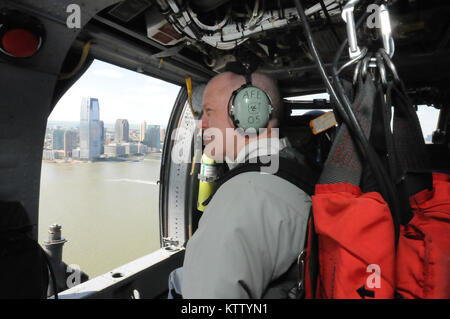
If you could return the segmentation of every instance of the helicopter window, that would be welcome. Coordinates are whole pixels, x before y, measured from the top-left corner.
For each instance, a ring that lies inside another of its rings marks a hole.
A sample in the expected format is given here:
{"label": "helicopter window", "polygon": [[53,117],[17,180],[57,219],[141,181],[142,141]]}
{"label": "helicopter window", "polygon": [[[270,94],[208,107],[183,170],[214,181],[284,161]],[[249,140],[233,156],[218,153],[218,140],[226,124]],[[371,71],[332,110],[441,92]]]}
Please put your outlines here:
{"label": "helicopter window", "polygon": [[[439,109],[437,109],[431,105],[417,105],[417,113],[422,130],[423,135],[426,143],[432,143],[432,135],[436,128],[439,116]],[[287,98],[286,100],[291,101],[322,101],[324,100],[329,101],[329,93],[321,93],[319,94],[315,94],[292,97]],[[314,111],[319,111],[326,112],[331,110],[329,109],[296,109],[294,108],[290,114],[291,117],[301,116]]]}
{"label": "helicopter window", "polygon": [[[327,93],[321,93],[317,94],[306,95],[291,97],[287,98],[288,101],[316,101],[320,102],[325,101],[329,101],[329,94]],[[315,109],[309,108],[311,109],[293,109],[290,115],[291,116],[300,116],[305,114],[306,113],[316,110],[320,110],[325,112],[330,110],[323,109],[319,109],[313,108]]]}
{"label": "helicopter window", "polygon": [[418,105],[417,113],[422,130],[422,131],[426,144],[432,143],[432,135],[436,128],[439,116],[439,110],[432,106],[424,105]]}
{"label": "helicopter window", "polygon": [[48,237],[48,227],[54,223],[62,225],[62,236],[68,240],[63,249],[63,261],[67,264],[75,264],[92,278],[160,248],[159,219],[159,180],[161,156],[166,127],[179,87],[153,78],[100,61],[96,59],[87,71],[66,93],[58,103],[49,117],[46,131],[41,174],[39,230],[39,242],[43,243]]}

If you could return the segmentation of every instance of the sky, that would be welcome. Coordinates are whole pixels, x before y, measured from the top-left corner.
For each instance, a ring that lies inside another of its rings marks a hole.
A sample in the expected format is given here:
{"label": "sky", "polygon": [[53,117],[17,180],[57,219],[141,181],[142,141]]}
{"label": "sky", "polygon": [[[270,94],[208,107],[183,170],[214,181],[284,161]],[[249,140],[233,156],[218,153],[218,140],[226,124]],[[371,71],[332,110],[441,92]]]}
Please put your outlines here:
{"label": "sky", "polygon": [[106,123],[114,123],[118,119],[127,119],[130,124],[139,124],[144,120],[149,124],[166,126],[169,119],[172,108],[180,87],[142,74],[118,67],[96,59],[85,73],[66,93],[57,104],[49,117],[49,121],[68,121],[75,122],[80,120],[80,110],[82,97],[89,97],[98,98],[100,109],[100,119]]}
{"label": "sky", "polygon": [[[99,99],[100,111],[100,119],[109,124],[113,124],[118,119],[127,119],[131,125],[138,125],[144,120],[149,124],[167,126],[168,121],[172,108],[180,87],[166,82],[101,61],[95,60],[85,73],[66,93],[58,103],[49,117],[49,121],[66,121],[75,122],[79,121],[82,97],[91,97]],[[424,136],[430,135],[435,130],[438,116],[438,110],[425,106],[419,106],[418,113]],[[326,98],[328,94],[314,96],[308,96],[307,99],[318,98]]]}

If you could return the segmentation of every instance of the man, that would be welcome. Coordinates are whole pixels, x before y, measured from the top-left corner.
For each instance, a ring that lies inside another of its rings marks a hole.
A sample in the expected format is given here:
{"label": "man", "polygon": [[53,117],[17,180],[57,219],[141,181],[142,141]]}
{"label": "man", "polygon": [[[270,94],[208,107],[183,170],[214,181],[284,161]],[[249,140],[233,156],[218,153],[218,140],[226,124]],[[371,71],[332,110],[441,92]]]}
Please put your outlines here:
{"label": "man", "polygon": [[[307,222],[312,200],[304,191],[286,180],[274,175],[257,172],[246,172],[233,177],[224,183],[213,196],[200,220],[198,229],[187,243],[183,271],[181,291],[183,298],[243,298],[284,297],[268,289],[271,283],[278,279],[289,270],[304,247]],[[262,73],[253,73],[251,79],[252,85],[264,90],[272,102],[272,118],[268,123],[265,131],[257,135],[249,136],[238,134],[228,134],[236,128],[228,113],[228,104],[232,93],[246,83],[245,76],[227,72],[214,77],[207,85],[204,94],[202,124],[206,149],[209,143],[216,143],[211,155],[216,161],[225,160],[231,170],[241,162],[267,155],[278,156],[284,144],[279,143],[275,128],[280,117],[281,109],[281,100],[275,81]]]}

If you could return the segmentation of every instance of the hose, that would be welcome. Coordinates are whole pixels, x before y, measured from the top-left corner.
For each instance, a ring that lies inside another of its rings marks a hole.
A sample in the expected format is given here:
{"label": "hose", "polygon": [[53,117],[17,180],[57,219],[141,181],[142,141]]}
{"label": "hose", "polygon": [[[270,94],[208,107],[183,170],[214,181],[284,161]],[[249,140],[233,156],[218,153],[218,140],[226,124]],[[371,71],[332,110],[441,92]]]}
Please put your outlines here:
{"label": "hose", "polygon": [[194,110],[192,102],[192,82],[190,77],[188,77],[184,80],[186,81],[186,86],[188,94],[188,103],[192,114],[195,120],[196,117],[197,118],[198,115],[196,111]]}
{"label": "hose", "polygon": [[81,69],[85,62],[87,58],[90,48],[91,44],[91,40],[88,40],[83,47],[81,57],[77,65],[71,72],[67,73],[62,73],[59,78],[59,80],[66,80],[71,78]]}

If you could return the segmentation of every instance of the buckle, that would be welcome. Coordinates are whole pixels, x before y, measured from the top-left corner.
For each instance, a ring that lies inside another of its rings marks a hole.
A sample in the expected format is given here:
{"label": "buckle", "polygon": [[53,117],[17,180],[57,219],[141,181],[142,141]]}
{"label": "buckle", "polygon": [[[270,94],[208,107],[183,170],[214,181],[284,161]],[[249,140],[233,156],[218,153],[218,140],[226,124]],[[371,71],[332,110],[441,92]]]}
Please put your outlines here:
{"label": "buckle", "polygon": [[303,299],[305,296],[305,283],[306,261],[306,250],[303,250],[300,254],[297,259],[297,268],[298,274],[297,272],[298,277],[297,284],[289,291],[288,295],[289,299]]}

